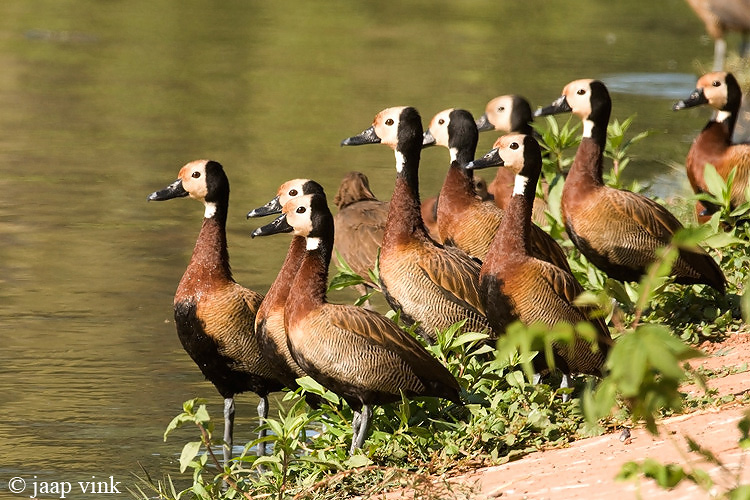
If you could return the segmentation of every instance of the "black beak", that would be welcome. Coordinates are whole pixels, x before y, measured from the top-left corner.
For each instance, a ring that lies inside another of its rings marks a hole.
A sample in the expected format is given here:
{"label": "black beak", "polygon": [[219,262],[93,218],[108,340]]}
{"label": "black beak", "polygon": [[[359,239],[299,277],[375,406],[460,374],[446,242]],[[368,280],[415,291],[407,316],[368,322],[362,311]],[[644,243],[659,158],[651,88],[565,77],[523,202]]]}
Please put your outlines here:
{"label": "black beak", "polygon": [[251,218],[260,217],[281,213],[282,207],[279,201],[279,197],[277,196],[264,205],[264,206],[256,208],[252,210],[247,214],[247,218]]}
{"label": "black beak", "polygon": [[424,132],[423,137],[423,142],[422,146],[423,148],[435,145],[436,144],[436,140],[429,130],[428,130]]}
{"label": "black beak", "polygon": [[375,132],[374,126],[373,125],[359,134],[345,139],[341,142],[341,146],[351,146],[369,144],[376,144],[382,142]]}
{"label": "black beak", "polygon": [[148,201],[162,201],[187,196],[190,194],[184,189],[181,178],[179,179],[163,189],[152,193],[147,198]]}
{"label": "black beak", "polygon": [[504,160],[500,157],[498,148],[494,148],[482,157],[471,162],[470,162],[463,167],[466,169],[480,169],[492,167],[497,166],[504,166]]}
{"label": "black beak", "polygon": [[489,121],[486,113],[479,118],[475,121],[478,131],[481,132],[495,130],[494,125]]}
{"label": "black beak", "polygon": [[286,214],[283,214],[271,222],[254,230],[251,234],[251,237],[271,235],[281,233],[293,232],[293,227],[289,225],[286,219]]}
{"label": "black beak", "polygon": [[690,108],[693,107],[708,103],[708,101],[704,94],[703,89],[695,89],[690,95],[687,99],[679,101],[673,105],[673,111]]}
{"label": "black beak", "polygon": [[534,114],[535,118],[536,117],[551,115],[558,114],[568,112],[572,112],[572,109],[568,103],[565,96],[561,96],[553,102],[548,106],[538,109]]}

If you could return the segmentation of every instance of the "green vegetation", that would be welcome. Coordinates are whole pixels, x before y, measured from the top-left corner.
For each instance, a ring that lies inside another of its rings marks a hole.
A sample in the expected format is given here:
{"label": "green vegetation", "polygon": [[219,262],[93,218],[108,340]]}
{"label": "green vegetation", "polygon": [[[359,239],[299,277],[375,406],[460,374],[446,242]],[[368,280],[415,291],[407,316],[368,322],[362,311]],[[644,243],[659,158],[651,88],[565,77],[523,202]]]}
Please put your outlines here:
{"label": "green vegetation", "polygon": [[[155,481],[145,470],[132,493],[134,498],[199,499],[271,498],[281,499],[365,497],[390,488],[414,487],[416,498],[471,498],[471,485],[459,487],[446,481],[445,476],[468,469],[513,460],[531,451],[556,446],[612,428],[644,422],[648,431],[657,432],[659,417],[689,408],[725,403],[725,399],[711,394],[689,400],[679,390],[683,381],[723,375],[689,368],[683,362],[701,355],[692,345],[746,329],[740,311],[750,312],[750,294],[744,292],[749,255],[750,235],[742,220],[750,211],[750,205],[729,210],[727,185],[720,179],[711,179],[711,201],[724,208],[702,227],[689,227],[678,234],[639,284],[614,282],[590,265],[569,243],[564,244],[574,273],[588,291],[579,300],[594,305],[610,321],[615,342],[606,363],[607,375],[601,380],[579,378],[572,389],[559,389],[554,374],[544,383],[532,385],[530,362],[534,355],[548,355],[551,342],[567,342],[576,334],[593,340],[591,325],[559,325],[551,331],[540,325],[513,324],[494,348],[483,334],[462,331],[462,322],[439,334],[437,345],[425,346],[452,371],[461,385],[464,407],[432,398],[407,400],[375,409],[371,435],[360,452],[349,457],[351,411],[345,403],[311,379],[300,379],[301,390],[286,394],[282,408],[262,425],[268,429],[269,456],[258,457],[252,452],[257,441],[248,443],[243,453],[224,468],[215,455],[222,445],[202,400],[189,400],[165,431],[165,440],[176,427],[195,424],[198,439],[183,446],[179,470],[193,472],[188,484],[178,489],[170,477]],[[728,294],[720,296],[707,286],[674,286],[666,276],[679,248],[699,244],[710,250],[725,271],[729,282]],[[544,177],[549,184],[549,232],[560,239],[564,231],[559,214],[559,197],[571,147],[576,145],[574,130],[550,120],[542,136],[550,151],[545,160]],[[707,474],[695,469],[650,461],[626,466],[621,477],[656,477],[666,488],[686,479],[704,485],[713,484]],[[632,119],[612,125],[607,156],[617,162],[618,170],[609,174],[608,182],[620,186],[622,170],[628,166],[628,149],[649,134],[644,132],[624,141]],[[346,267],[332,279],[332,287],[345,287],[365,282]],[[326,402],[319,410],[309,410],[301,396],[306,392],[321,394]],[[742,447],[749,445],[750,418],[740,424]],[[729,498],[746,498],[748,487],[736,483]],[[689,446],[718,464],[713,456],[696,442]],[[684,200],[680,212],[691,213],[694,200]],[[561,393],[573,393],[571,401],[562,403]],[[377,282],[377,275],[366,280]]]}

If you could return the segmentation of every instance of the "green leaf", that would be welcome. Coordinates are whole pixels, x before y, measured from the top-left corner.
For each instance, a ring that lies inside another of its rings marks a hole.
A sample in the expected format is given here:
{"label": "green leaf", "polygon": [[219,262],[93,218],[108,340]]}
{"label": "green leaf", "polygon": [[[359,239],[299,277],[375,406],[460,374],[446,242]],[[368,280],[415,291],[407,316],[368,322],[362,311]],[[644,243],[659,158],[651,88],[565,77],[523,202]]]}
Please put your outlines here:
{"label": "green leaf", "polygon": [[192,460],[193,460],[200,450],[202,443],[201,441],[195,441],[186,443],[182,450],[181,455],[179,460],[180,464],[180,472],[184,473],[187,468]]}
{"label": "green leaf", "polygon": [[750,485],[741,485],[727,492],[727,497],[730,500],[750,500]]}
{"label": "green leaf", "polygon": [[357,454],[352,456],[347,460],[344,463],[345,466],[350,469],[355,469],[371,465],[374,463],[368,457],[362,454]]}
{"label": "green leaf", "polygon": [[706,163],[704,171],[704,178],[708,191],[714,196],[720,200],[724,199],[726,193],[727,185],[725,181],[717,172],[714,166]]}

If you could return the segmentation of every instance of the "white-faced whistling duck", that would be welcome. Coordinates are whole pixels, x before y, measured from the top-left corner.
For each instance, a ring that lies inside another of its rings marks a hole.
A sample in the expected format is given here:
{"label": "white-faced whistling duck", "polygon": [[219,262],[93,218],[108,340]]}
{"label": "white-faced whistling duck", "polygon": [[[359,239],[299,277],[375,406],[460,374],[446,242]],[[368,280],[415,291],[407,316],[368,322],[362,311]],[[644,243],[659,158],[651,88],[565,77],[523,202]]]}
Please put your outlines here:
{"label": "white-faced whistling duck", "polygon": [[[563,89],[563,95],[549,106],[537,111],[537,115],[544,115],[571,112],[583,119],[583,136],[565,183],[562,196],[562,213],[567,232],[574,244],[591,263],[615,279],[623,281],[636,281],[643,275],[650,264],[656,260],[656,249],[668,245],[674,234],[682,225],[665,207],[642,195],[609,187],[604,184],[602,174],[607,125],[611,111],[611,101],[607,88],[601,81],[585,79],[571,82]],[[671,271],[676,282],[684,284],[704,283],[721,292],[725,290],[726,280],[720,268],[710,255],[699,248],[692,251],[681,249]]]}
{"label": "white-faced whistling duck", "polygon": [[[486,104],[485,112],[476,122],[479,132],[496,131],[504,133],[518,133],[532,135],[538,140],[540,140],[539,134],[532,128],[533,114],[530,103],[524,97],[517,95],[502,95],[491,100]],[[514,184],[514,177],[509,169],[499,168],[495,177],[489,185],[489,190],[492,194],[496,203],[500,208],[504,208],[512,195]],[[532,216],[532,221],[538,224],[547,224],[545,212],[548,208],[546,201],[538,197],[535,201]],[[542,177],[541,181],[543,190],[548,193],[548,186]]]}
{"label": "white-faced whistling duck", "polygon": [[490,329],[478,295],[478,279],[480,263],[458,248],[441,246],[429,238],[421,217],[419,197],[418,171],[423,139],[423,131],[420,114],[414,107],[392,107],[378,113],[372,126],[361,133],[342,141],[342,145],[356,145],[382,143],[391,147],[395,152],[397,176],[388,214],[381,252],[379,275],[382,290],[390,306],[409,324],[418,323],[418,331],[426,341],[435,343],[437,331],[443,331],[456,322],[466,319],[464,330],[480,332]]}
{"label": "white-faced whistling duck", "polygon": [[[284,322],[284,308],[291,289],[292,282],[301,264],[305,249],[305,239],[301,237],[294,237],[291,242],[285,259],[274,281],[263,299],[256,315],[255,324],[255,331],[264,356],[278,371],[278,376],[288,388],[294,389],[298,387],[296,379],[307,375],[295,361],[289,350]],[[280,213],[283,206],[289,199],[302,195],[304,190],[309,193],[323,192],[323,188],[317,182],[305,179],[294,179],[281,185],[275,198],[265,205],[250,211],[246,217],[253,218]],[[320,397],[314,394],[306,393],[306,400],[313,408],[320,405]],[[251,234],[253,238],[259,234],[257,229]]]}
{"label": "white-faced whistling duck", "polygon": [[[513,321],[519,320],[525,324],[541,322],[551,328],[558,323],[564,322],[574,325],[583,321],[591,321],[598,333],[598,349],[593,350],[590,342],[577,338],[573,347],[553,344],[556,367],[564,374],[562,386],[568,387],[568,376],[573,373],[584,373],[600,376],[611,342],[609,331],[603,319],[589,317],[590,308],[575,305],[574,301],[584,290],[570,272],[534,257],[531,253],[530,236],[532,207],[542,166],[541,148],[532,135],[511,134],[502,137],[495,143],[499,145],[483,157],[469,164],[472,168],[483,168],[500,165],[510,169],[516,178],[515,189],[495,238],[483,263],[480,278],[480,289],[487,316],[496,331],[501,332]],[[533,362],[538,375],[548,370],[543,356],[537,355]]]}
{"label": "white-faced whistling duck", "polygon": [[[449,149],[451,163],[439,196],[438,209],[438,228],[444,244],[457,246],[472,256],[483,260],[501,222],[504,211],[495,205],[476,200],[471,181],[473,170],[465,168],[467,164],[473,160],[478,139],[478,131],[473,117],[468,111],[460,109],[448,109],[436,114],[424,136],[424,145],[438,144]],[[531,238],[532,252],[536,257],[568,270],[570,270],[565,254],[560,247],[549,235],[536,225],[531,226]]]}
{"label": "white-faced whistling duck", "polygon": [[[205,206],[204,220],[192,256],[174,297],[174,313],[177,332],[183,347],[224,398],[225,440],[224,458],[226,463],[231,457],[235,408],[234,395],[250,390],[259,396],[258,414],[262,422],[267,416],[268,407],[267,394],[283,389],[284,384],[278,377],[278,369],[263,356],[254,329],[255,316],[262,299],[261,295],[236,283],[231,273],[227,248],[226,228],[229,194],[229,182],[221,165],[216,161],[198,160],[187,164],[180,170],[177,181],[167,187],[148,196],[148,201],[159,201],[188,196],[201,201]],[[259,446],[259,454],[263,453],[263,447]]]}
{"label": "white-faced whistling duck", "polygon": [[[706,104],[717,110],[715,115],[711,118],[692,144],[686,159],[686,166],[688,178],[695,193],[708,192],[704,176],[705,165],[709,163],[714,166],[721,177],[726,180],[732,169],[736,168],[731,194],[731,205],[735,207],[745,202],[745,191],[750,181],[750,144],[733,144],[732,139],[741,104],[742,94],[739,84],[731,73],[721,72],[714,72],[703,75],[698,81],[695,89],[687,99],[680,101],[673,106],[674,111]],[[707,203],[697,202],[697,212],[700,220],[705,221],[716,208]]]}
{"label": "white-faced whistling duck", "polygon": [[368,434],[373,405],[384,404],[400,400],[401,395],[443,397],[460,405],[459,386],[451,373],[436,359],[429,354],[415,338],[405,332],[389,319],[373,311],[350,305],[327,303],[326,296],[328,271],[334,239],[334,222],[323,193],[294,198],[285,204],[282,216],[274,222],[257,230],[260,235],[289,232],[306,239],[306,251],[301,265],[294,279],[285,310],[285,323],[291,353],[304,371],[325,387],[341,396],[354,411],[351,453],[362,446]]}
{"label": "white-faced whistling duck", "polygon": [[742,58],[750,55],[750,43],[748,43],[748,35],[750,35],[750,0],[686,0],[704,24],[707,32],[714,40],[714,56],[713,71],[719,71],[723,70],[726,52],[726,43],[724,36],[727,31],[736,31],[742,33],[742,41],[739,51]]}
{"label": "white-faced whistling duck", "polygon": [[[359,172],[349,172],[341,180],[338,191],[333,201],[339,210],[334,217],[335,232],[334,253],[338,253],[354,272],[369,282],[370,278],[370,271],[375,269],[378,255],[382,242],[389,205],[387,201],[379,201],[370,188],[367,176]],[[370,288],[374,288],[375,284],[363,285],[360,293],[364,294],[368,293]]]}

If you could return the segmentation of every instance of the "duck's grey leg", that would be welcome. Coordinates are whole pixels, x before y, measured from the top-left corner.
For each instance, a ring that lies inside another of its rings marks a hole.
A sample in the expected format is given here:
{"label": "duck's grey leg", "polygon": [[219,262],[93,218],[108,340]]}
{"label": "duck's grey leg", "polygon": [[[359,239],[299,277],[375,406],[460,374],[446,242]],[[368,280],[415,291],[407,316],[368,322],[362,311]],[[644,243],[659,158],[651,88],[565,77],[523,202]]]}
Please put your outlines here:
{"label": "duck's grey leg", "polygon": [[[569,388],[571,383],[569,374],[562,374],[561,382],[560,384],[560,388]],[[562,395],[562,402],[566,402],[570,399],[570,395],[566,393],[565,393],[563,394]]]}
{"label": "duck's grey leg", "polygon": [[353,437],[349,455],[353,455],[356,450],[361,448],[368,434],[372,415],[372,409],[370,405],[364,405],[359,413],[356,411],[352,422],[353,432]]}
{"label": "duck's grey leg", "polygon": [[[261,397],[257,407],[258,417],[259,415],[260,426],[264,425],[268,415],[268,400],[266,396]],[[258,444],[256,452],[257,456],[264,456],[266,453],[266,441],[262,441]],[[259,432],[258,439],[264,438],[267,434],[267,430],[263,427]]]}
{"label": "duck's grey leg", "polygon": [[224,440],[225,444],[223,449],[224,463],[225,467],[229,466],[229,462],[232,457],[233,435],[233,428],[235,413],[235,404],[234,397],[224,398]]}

